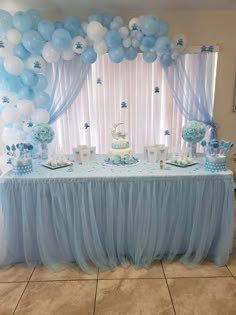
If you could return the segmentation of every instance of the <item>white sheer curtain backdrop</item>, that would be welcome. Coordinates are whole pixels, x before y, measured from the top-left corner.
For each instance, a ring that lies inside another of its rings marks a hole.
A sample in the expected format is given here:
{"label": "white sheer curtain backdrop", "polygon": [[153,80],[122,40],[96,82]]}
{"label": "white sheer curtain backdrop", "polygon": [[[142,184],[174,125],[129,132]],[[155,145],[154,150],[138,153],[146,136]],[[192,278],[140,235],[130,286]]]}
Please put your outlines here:
{"label": "white sheer curtain backdrop", "polygon": [[[145,145],[165,143],[168,138],[168,144],[172,152],[187,146],[181,137],[181,132],[182,126],[186,121],[173,102],[173,97],[164,73],[158,61],[151,64],[146,63],[140,54],[134,61],[124,61],[119,64],[113,64],[109,59],[108,55],[103,55],[93,64],[79,95],[71,107],[55,122],[53,126],[56,132],[56,142],[58,146],[62,147],[65,153],[71,153],[73,147],[79,144],[84,144],[95,145],[97,148],[97,153],[109,153],[111,145],[111,136],[110,132],[113,125],[118,122],[124,122],[124,131],[127,132],[133,149],[137,153],[142,153]],[[186,55],[186,62],[191,64],[191,55]],[[164,136],[164,132],[167,128],[170,132],[171,136]],[[121,108],[121,102],[127,103],[127,108]],[[88,123],[91,126],[85,130],[84,123]],[[155,87],[159,88],[160,92],[155,94]],[[97,79],[101,79],[101,84],[97,84]],[[215,70],[211,78],[214,79]]]}

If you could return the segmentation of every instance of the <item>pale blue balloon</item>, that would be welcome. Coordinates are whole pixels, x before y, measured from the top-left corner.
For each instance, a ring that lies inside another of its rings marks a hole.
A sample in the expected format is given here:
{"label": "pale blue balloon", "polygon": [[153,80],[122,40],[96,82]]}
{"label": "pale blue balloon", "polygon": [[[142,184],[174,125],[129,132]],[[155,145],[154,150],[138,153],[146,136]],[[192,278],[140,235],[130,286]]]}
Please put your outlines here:
{"label": "pale blue balloon", "polygon": [[33,29],[37,29],[38,25],[38,24],[42,18],[41,14],[38,10],[34,9],[31,9],[26,12],[30,15],[32,23],[32,27]]}
{"label": "pale blue balloon", "polygon": [[35,86],[38,82],[38,76],[34,71],[27,69],[26,68],[20,76],[21,79],[23,84],[27,86],[31,87]]}
{"label": "pale blue balloon", "polygon": [[124,54],[126,59],[129,60],[133,60],[137,57],[138,51],[137,49],[131,46],[128,48],[124,49]]}
{"label": "pale blue balloon", "polygon": [[35,105],[36,108],[42,108],[47,109],[49,106],[51,102],[50,96],[45,92],[43,91],[38,91],[34,93],[36,94],[35,95],[33,101]]}
{"label": "pale blue balloon", "polygon": [[42,91],[46,89],[48,85],[48,81],[45,75],[39,74],[38,75],[38,81],[34,88],[35,89],[33,90]]}
{"label": "pale blue balloon", "polygon": [[157,35],[159,30],[159,23],[160,25],[159,19],[155,16],[151,15],[147,15],[142,18],[141,25],[141,29],[144,35],[150,36],[153,35]]}
{"label": "pale blue balloon", "polygon": [[0,10],[0,34],[1,34],[3,38],[5,34],[9,29],[13,28],[12,27],[12,23],[13,23],[11,14],[8,12],[4,10]]}
{"label": "pale blue balloon", "polygon": [[159,28],[158,36],[165,36],[167,35],[169,30],[169,26],[167,22],[165,21],[160,21]]}
{"label": "pale blue balloon", "polygon": [[57,29],[53,32],[52,37],[52,43],[55,48],[61,51],[65,50],[70,48],[72,43],[72,38],[70,34],[67,30],[63,29]]}
{"label": "pale blue balloon", "polygon": [[18,13],[17,11],[13,17],[13,25],[18,31],[23,32],[24,32],[32,28],[32,20],[30,14],[29,14],[25,12],[19,11]]}
{"label": "pale blue balloon", "polygon": [[164,68],[168,67],[172,65],[174,61],[172,60],[171,55],[172,54],[168,53],[163,55],[160,57],[160,63]]}
{"label": "pale blue balloon", "polygon": [[102,22],[103,26],[104,26],[109,29],[111,23],[113,19],[113,15],[109,13],[103,13],[102,16]]}
{"label": "pale blue balloon", "polygon": [[25,60],[30,56],[30,52],[27,50],[26,50],[24,46],[20,43],[20,44],[15,45],[13,49],[13,55],[17,56],[18,57],[22,60],[24,61]]}
{"label": "pale blue balloon", "polygon": [[109,49],[110,48],[115,48],[121,45],[122,40],[119,32],[118,31],[113,29],[114,30],[109,30],[105,35],[105,41]]}
{"label": "pale blue balloon", "polygon": [[22,42],[24,46],[30,53],[34,55],[38,55],[40,54],[45,42],[39,32],[34,30],[29,30],[24,33],[22,37]]}
{"label": "pale blue balloon", "polygon": [[60,21],[56,21],[55,23],[54,21],[54,25],[55,29],[62,28],[64,28],[64,23]]}
{"label": "pale blue balloon", "polygon": [[116,63],[120,63],[123,60],[125,56],[124,49],[123,47],[119,46],[120,47],[111,48],[109,51],[109,57],[112,62],[118,64]]}
{"label": "pale blue balloon", "polygon": [[132,41],[132,46],[137,49],[138,48],[139,48],[141,43],[140,42],[140,41],[135,38],[133,38]]}
{"label": "pale blue balloon", "polygon": [[91,64],[95,62],[97,58],[97,55],[93,48],[94,47],[88,46],[90,47],[87,47],[85,51],[81,54],[82,61],[87,64]]}
{"label": "pale blue balloon", "polygon": [[70,15],[66,17],[64,23],[64,28],[69,32],[72,37],[78,36],[79,35],[80,25],[81,27],[81,22],[78,16]]}
{"label": "pale blue balloon", "polygon": [[45,20],[41,20],[38,25],[38,30],[41,35],[46,41],[50,41],[52,37],[52,33],[54,32],[55,28],[54,23],[53,23],[50,21]]}
{"label": "pale blue balloon", "polygon": [[5,79],[5,85],[6,89],[12,92],[18,93],[19,91],[23,86],[22,82],[21,81],[19,76],[11,75],[10,75],[6,78]]}
{"label": "pale blue balloon", "polygon": [[171,47],[171,43],[169,39],[165,36],[163,36],[158,38],[155,45],[155,49],[158,55],[161,55],[166,53]]}
{"label": "pale blue balloon", "polygon": [[150,63],[154,62],[157,58],[157,54],[155,52],[151,51],[147,51],[143,53],[143,58],[145,62]]}
{"label": "pale blue balloon", "polygon": [[154,47],[156,42],[156,37],[154,36],[144,36],[141,42],[142,46],[146,49],[150,49]]}
{"label": "pale blue balloon", "polygon": [[88,21],[89,23],[93,21],[96,21],[102,24],[103,20],[103,18],[102,14],[96,13],[94,14],[90,14],[88,17]]}
{"label": "pale blue balloon", "polygon": [[32,88],[30,87],[25,86],[23,87],[19,90],[18,95],[20,99],[24,99],[33,100],[34,98],[34,92]]}
{"label": "pale blue balloon", "polygon": [[140,41],[142,40],[144,35],[142,35],[144,34],[140,31],[135,34],[137,35],[135,35],[137,40]]}

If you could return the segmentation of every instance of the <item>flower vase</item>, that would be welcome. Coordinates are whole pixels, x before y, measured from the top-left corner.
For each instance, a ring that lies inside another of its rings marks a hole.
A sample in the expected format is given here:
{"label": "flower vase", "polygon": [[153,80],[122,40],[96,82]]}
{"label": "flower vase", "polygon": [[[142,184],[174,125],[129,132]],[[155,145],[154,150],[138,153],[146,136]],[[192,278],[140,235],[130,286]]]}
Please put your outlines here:
{"label": "flower vase", "polygon": [[40,156],[42,160],[47,160],[48,158],[48,147],[47,143],[41,143],[40,148]]}
{"label": "flower vase", "polygon": [[190,152],[192,156],[192,158],[196,158],[197,154],[197,148],[196,150],[197,144],[196,142],[190,142],[189,146],[190,148]]}

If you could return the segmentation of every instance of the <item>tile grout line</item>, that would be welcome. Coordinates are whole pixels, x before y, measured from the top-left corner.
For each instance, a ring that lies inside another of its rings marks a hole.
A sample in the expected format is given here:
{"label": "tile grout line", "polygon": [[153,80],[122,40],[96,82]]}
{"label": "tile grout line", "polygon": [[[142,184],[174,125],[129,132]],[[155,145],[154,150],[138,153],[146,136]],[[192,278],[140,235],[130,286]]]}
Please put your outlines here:
{"label": "tile grout line", "polygon": [[160,261],[162,268],[162,272],[163,270],[164,277],[167,287],[169,294],[173,309],[175,315],[176,315],[176,312],[173,301],[170,290],[170,288],[169,288],[166,276],[163,265],[162,261]]}
{"label": "tile grout line", "polygon": [[95,315],[96,309],[96,301],[97,293],[98,283],[99,269],[97,271],[97,275],[96,288],[95,292],[94,305],[93,315]]}
{"label": "tile grout line", "polygon": [[226,265],[226,269],[227,268],[232,277],[236,277],[234,275],[228,267],[227,263]]}
{"label": "tile grout line", "polygon": [[37,264],[36,264],[33,269],[33,271],[32,271],[30,276],[24,289],[20,297],[14,310],[12,314],[13,315],[14,315],[22,298],[25,292],[27,287],[28,287],[28,285],[30,282],[30,280],[36,268]]}

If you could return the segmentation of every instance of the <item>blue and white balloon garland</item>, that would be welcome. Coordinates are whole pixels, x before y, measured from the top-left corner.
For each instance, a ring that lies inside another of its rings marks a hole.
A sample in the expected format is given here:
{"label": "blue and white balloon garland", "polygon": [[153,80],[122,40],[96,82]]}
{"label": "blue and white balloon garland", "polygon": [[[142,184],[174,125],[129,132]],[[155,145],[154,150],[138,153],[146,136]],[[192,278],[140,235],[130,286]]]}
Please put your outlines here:
{"label": "blue and white balloon garland", "polygon": [[132,18],[126,26],[121,16],[114,17],[108,13],[95,13],[88,16],[88,21],[82,23],[78,16],[70,15],[66,17],[64,21],[53,22],[43,19],[39,11],[32,9],[25,12],[18,11],[13,15],[4,10],[0,10],[0,106],[5,126],[2,137],[3,141],[7,144],[12,144],[26,141],[31,129],[27,127],[39,123],[45,123],[49,121],[48,107],[51,101],[50,97],[46,92],[48,85],[46,74],[47,64],[56,63],[60,60],[70,61],[77,55],[81,56],[82,61],[88,64],[94,63],[99,55],[108,53],[112,63],[120,63],[123,59],[134,60],[140,51],[143,55],[143,59],[148,63],[154,62],[158,57],[163,66],[170,66],[178,54],[186,48],[186,40],[184,36],[171,42],[168,36],[169,25],[154,15],[150,15]]}

